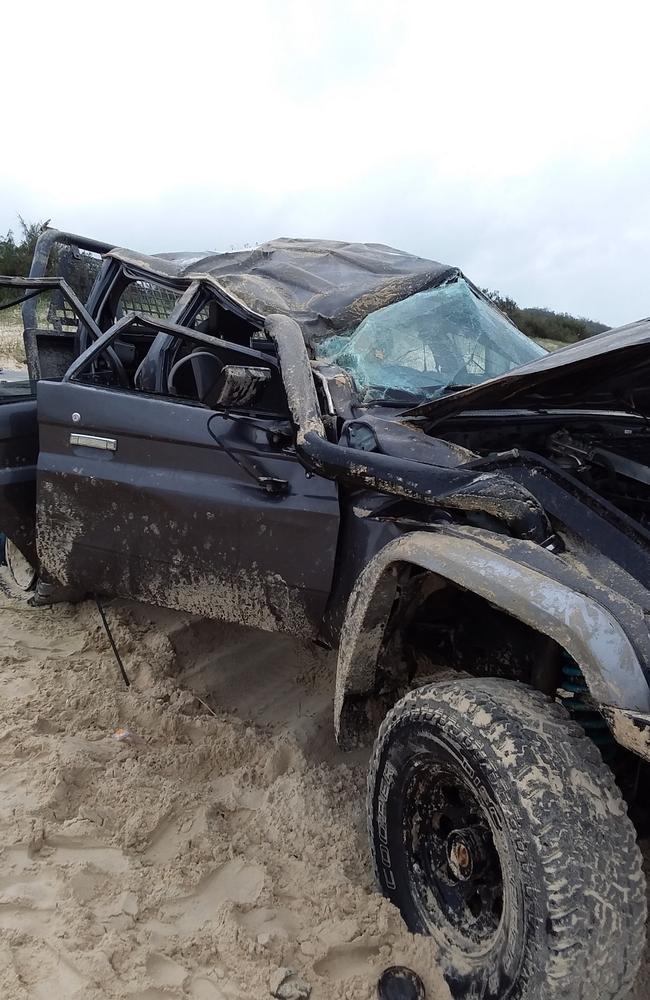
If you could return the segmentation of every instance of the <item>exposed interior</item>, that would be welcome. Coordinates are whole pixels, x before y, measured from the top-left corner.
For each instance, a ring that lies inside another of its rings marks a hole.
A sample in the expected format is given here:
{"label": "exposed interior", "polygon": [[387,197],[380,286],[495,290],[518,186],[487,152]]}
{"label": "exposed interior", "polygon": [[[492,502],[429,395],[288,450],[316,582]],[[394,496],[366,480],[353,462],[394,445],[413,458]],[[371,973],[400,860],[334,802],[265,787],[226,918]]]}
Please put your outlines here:
{"label": "exposed interior", "polygon": [[620,414],[530,413],[506,413],[465,415],[431,431],[480,455],[500,453],[513,449],[525,450],[543,456],[644,526],[650,529],[650,428],[643,418]]}
{"label": "exposed interior", "polygon": [[[118,334],[73,377],[83,383],[129,391],[151,393],[211,407],[216,405],[218,387],[223,380],[223,370],[226,365],[254,366],[269,374],[256,393],[255,409],[261,413],[286,414],[286,400],[273,348],[259,327],[229,308],[204,286],[193,296],[183,296],[187,283],[150,281],[124,267],[105,261],[100,267],[91,254],[82,254],[82,268],[75,256],[76,268],[68,266],[68,278],[76,281],[78,293],[88,296],[88,306],[101,332],[106,332],[117,322],[135,314],[151,320],[172,318],[187,329],[187,335],[171,335],[156,331],[150,324],[136,320]],[[27,335],[35,338],[41,377],[55,380],[63,377],[77,357],[93,345],[95,335],[74,313],[58,293],[45,293],[38,308],[32,311],[38,325]],[[216,343],[192,337],[191,330],[218,339]],[[87,289],[89,273],[95,275],[95,287]],[[80,273],[84,275],[85,287],[81,287]]]}

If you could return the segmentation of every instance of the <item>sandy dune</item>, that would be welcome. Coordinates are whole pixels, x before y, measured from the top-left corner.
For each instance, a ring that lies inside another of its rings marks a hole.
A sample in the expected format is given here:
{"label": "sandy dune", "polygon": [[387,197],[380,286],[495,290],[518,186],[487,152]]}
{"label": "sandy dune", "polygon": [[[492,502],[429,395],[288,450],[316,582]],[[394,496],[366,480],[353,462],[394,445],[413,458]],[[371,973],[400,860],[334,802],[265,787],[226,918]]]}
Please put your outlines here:
{"label": "sandy dune", "polygon": [[[0,729],[0,996],[5,1000],[99,1000],[105,998],[227,1000],[268,998],[270,981],[279,968],[290,967],[311,985],[315,1000],[359,1000],[375,996],[376,974],[390,963],[406,962],[423,975],[429,1000],[449,996],[436,973],[430,942],[409,936],[394,909],[372,891],[365,836],[363,759],[340,756],[332,740],[332,660],[287,639],[116,604],[108,612],[134,686],[125,692],[93,605],[35,610],[0,593],[0,667],[3,689]],[[125,727],[135,734],[130,741],[118,741],[112,734]]]}

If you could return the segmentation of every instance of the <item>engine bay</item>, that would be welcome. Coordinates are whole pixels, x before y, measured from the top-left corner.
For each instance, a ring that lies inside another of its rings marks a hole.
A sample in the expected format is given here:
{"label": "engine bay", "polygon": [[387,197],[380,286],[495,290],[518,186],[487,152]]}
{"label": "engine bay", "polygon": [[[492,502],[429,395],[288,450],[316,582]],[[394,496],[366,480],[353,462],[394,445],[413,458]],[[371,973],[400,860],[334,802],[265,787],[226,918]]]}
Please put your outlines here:
{"label": "engine bay", "polygon": [[650,528],[650,426],[645,418],[631,414],[568,412],[502,412],[467,414],[442,427],[433,428],[429,433],[461,446],[482,457],[517,450],[535,453],[550,461],[589,489],[595,492],[646,528]]}

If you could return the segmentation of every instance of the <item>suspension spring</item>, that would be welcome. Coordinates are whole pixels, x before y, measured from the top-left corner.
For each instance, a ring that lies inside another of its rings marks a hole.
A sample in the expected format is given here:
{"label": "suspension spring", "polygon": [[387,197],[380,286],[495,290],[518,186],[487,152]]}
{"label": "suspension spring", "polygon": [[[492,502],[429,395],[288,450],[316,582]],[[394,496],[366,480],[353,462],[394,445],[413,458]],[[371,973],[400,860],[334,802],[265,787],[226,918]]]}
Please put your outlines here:
{"label": "suspension spring", "polygon": [[586,734],[599,748],[604,759],[608,761],[613,757],[616,749],[616,744],[604,718],[594,705],[584,675],[573,659],[567,653],[563,654],[561,671],[562,677],[561,686],[558,693],[561,702],[575,721],[582,727]]}

